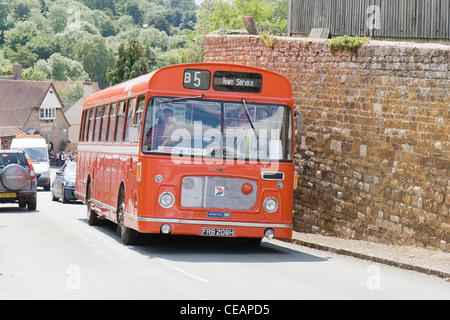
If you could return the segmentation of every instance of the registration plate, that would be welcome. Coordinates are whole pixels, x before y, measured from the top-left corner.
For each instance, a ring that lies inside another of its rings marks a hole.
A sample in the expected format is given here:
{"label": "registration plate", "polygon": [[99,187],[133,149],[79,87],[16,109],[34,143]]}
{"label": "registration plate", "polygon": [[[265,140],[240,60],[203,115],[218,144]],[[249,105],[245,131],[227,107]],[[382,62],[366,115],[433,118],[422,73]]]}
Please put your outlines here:
{"label": "registration plate", "polygon": [[204,236],[208,236],[227,237],[234,237],[234,233],[235,235],[234,229],[220,228],[202,228],[202,235]]}
{"label": "registration plate", "polygon": [[0,193],[0,198],[14,198],[18,195],[15,193]]}

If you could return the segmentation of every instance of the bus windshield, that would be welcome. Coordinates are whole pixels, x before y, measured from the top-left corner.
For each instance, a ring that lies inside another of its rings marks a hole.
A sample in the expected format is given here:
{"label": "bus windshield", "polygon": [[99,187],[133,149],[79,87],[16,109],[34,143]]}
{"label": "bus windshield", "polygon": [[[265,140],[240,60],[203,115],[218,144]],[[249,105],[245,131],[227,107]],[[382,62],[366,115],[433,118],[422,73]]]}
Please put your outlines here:
{"label": "bus windshield", "polygon": [[145,120],[142,143],[143,153],[172,154],[187,156],[260,160],[284,160],[289,161],[293,160],[292,141],[292,124],[291,109],[285,105],[253,103],[242,101],[221,101],[201,99],[179,99],[157,97],[149,100]]}

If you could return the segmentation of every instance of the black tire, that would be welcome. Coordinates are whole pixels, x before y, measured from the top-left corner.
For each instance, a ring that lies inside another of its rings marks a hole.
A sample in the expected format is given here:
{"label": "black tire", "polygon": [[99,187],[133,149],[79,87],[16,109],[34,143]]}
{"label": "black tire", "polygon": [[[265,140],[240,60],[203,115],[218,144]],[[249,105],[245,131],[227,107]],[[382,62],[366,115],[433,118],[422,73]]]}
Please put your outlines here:
{"label": "black tire", "polygon": [[99,220],[97,215],[94,210],[93,211],[90,204],[91,188],[90,183],[87,188],[86,200],[87,210],[87,219],[88,225],[93,226],[97,225],[99,224]]}
{"label": "black tire", "polygon": [[123,188],[119,192],[117,212],[117,219],[118,223],[117,230],[122,240],[123,244],[128,245],[134,245],[138,242],[139,238],[139,232],[124,225],[124,216],[125,198],[125,194]]}
{"label": "black tire", "polygon": [[37,197],[33,197],[35,198],[30,198],[28,201],[28,211],[35,211],[37,208]]}
{"label": "black tire", "polygon": [[65,189],[63,186],[62,193],[62,202],[65,204],[70,203],[70,202],[69,198],[68,200],[65,193]]}

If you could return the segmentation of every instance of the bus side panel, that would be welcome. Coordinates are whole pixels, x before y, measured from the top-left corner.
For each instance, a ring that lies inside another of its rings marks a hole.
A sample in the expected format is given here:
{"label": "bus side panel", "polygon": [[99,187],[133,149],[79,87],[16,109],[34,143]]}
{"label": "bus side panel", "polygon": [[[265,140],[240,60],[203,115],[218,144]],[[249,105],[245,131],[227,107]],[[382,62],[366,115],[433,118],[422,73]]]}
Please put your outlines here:
{"label": "bus side panel", "polygon": [[[123,165],[123,173],[124,181],[126,181],[125,185],[126,193],[126,213],[137,216],[138,212],[138,185],[136,173],[137,173],[138,157],[136,156],[129,156]],[[137,230],[139,229],[139,227],[136,219],[127,219],[126,224],[130,227]]]}
{"label": "bus side panel", "polygon": [[137,173],[138,157],[136,156],[132,156],[131,158],[130,171],[129,179],[128,180],[130,192],[129,197],[130,195],[130,200],[129,205],[130,209],[128,212],[136,216],[137,214],[138,194],[138,190]]}
{"label": "bus side panel", "polygon": [[100,200],[99,195],[98,189],[101,185],[98,180],[97,156],[97,153],[91,152],[89,152],[89,160],[87,163],[89,164],[88,169],[90,173],[91,179],[91,198],[96,200]]}
{"label": "bus side panel", "polygon": [[[76,187],[76,191],[81,194],[84,195],[86,194],[86,184],[85,163],[85,153],[83,152],[78,152],[77,161],[77,172]],[[84,204],[85,200],[83,197],[82,197],[80,199]]]}
{"label": "bus side panel", "polygon": [[[111,194],[111,181],[113,164],[112,161],[112,154],[110,153],[106,153],[104,157],[104,171],[103,173],[104,177],[103,190],[103,202],[109,206],[114,208],[116,204]],[[107,213],[109,214],[109,218],[113,219],[115,222],[115,212],[111,212],[111,210]]]}
{"label": "bus side panel", "polygon": [[[84,172],[86,187],[85,193],[87,194],[87,192],[88,184],[91,183],[92,184],[92,180],[91,182],[89,182],[89,179],[93,180],[92,179],[91,173],[92,175],[91,168],[91,161],[90,163],[91,156],[90,152],[85,152],[84,155],[85,155],[84,160],[85,168]],[[91,184],[91,190],[92,192],[92,186]],[[92,197],[92,193],[91,192],[91,197]]]}
{"label": "bus side panel", "polygon": [[[109,205],[113,208],[117,208],[118,202],[119,189],[121,180],[120,173],[120,156],[117,154],[112,154],[111,157],[111,172],[109,190],[110,190],[109,195],[110,193]],[[110,212],[111,216],[111,219],[115,220],[116,222],[115,212]]]}
{"label": "bus side panel", "polygon": [[104,154],[102,153],[98,153],[97,156],[96,172],[97,186],[97,199],[100,201],[104,203],[105,202],[104,197],[103,187],[107,180],[105,180],[104,173]]}

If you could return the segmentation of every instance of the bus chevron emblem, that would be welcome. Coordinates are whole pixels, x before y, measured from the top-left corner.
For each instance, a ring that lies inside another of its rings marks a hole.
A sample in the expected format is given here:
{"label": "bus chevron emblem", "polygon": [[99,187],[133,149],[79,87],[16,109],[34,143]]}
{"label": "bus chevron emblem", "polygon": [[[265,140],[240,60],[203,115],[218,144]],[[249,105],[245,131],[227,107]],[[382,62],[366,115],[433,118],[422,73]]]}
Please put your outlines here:
{"label": "bus chevron emblem", "polygon": [[224,189],[226,189],[222,186],[215,186],[215,190],[214,195],[217,197],[223,197],[224,195]]}

